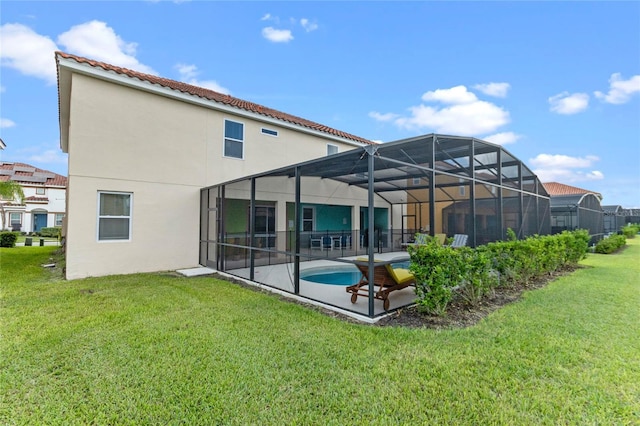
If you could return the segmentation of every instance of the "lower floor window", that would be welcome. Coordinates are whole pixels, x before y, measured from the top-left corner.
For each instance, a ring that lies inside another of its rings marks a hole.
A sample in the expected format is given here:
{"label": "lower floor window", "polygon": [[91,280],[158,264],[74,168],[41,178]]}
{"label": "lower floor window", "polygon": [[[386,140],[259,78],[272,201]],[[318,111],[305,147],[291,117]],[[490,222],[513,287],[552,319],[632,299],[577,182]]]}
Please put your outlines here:
{"label": "lower floor window", "polygon": [[21,213],[17,213],[14,212],[10,213],[10,224],[13,225],[20,225],[21,223]]}
{"label": "lower floor window", "polygon": [[63,220],[65,215],[60,213],[56,213],[58,214],[55,214],[55,227],[61,227],[63,224]]}
{"label": "lower floor window", "polygon": [[131,236],[132,202],[132,193],[110,192],[99,192],[98,197],[98,241],[125,240],[130,240]]}

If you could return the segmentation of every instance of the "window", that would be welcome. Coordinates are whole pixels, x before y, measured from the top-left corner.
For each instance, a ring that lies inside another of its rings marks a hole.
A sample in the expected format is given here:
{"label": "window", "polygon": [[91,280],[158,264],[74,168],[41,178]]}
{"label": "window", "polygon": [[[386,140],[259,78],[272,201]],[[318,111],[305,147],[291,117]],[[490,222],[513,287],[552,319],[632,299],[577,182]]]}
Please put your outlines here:
{"label": "window", "polygon": [[44,187],[37,187],[36,190],[36,195],[45,195],[46,193],[46,191]]}
{"label": "window", "polygon": [[413,182],[412,180],[414,186],[416,186],[420,185],[421,181],[421,178],[413,178]]}
{"label": "window", "polygon": [[[466,186],[463,185],[459,186],[459,195],[461,196],[465,196],[466,192],[465,187]],[[464,179],[459,179],[459,183],[463,184],[467,181]]]}
{"label": "window", "polygon": [[109,192],[98,192],[98,241],[126,240],[130,240],[131,236],[132,193]]}
{"label": "window", "polygon": [[229,157],[243,159],[244,137],[244,125],[245,124],[228,120],[225,120],[224,133],[224,156]]}
{"label": "window", "polygon": [[306,232],[308,232],[313,231],[314,225],[314,209],[311,207],[303,207],[302,230]]}
{"label": "window", "polygon": [[17,225],[21,225],[21,222],[22,214],[18,212],[11,212],[10,215],[10,224],[12,225],[16,224]]}
{"label": "window", "polygon": [[265,128],[262,128],[261,131],[264,134],[276,137],[278,136],[278,131]]}
{"label": "window", "polygon": [[330,144],[327,144],[327,153],[328,157],[330,155],[337,154],[338,152],[338,146]]}
{"label": "window", "polygon": [[63,220],[65,216],[65,214],[61,213],[56,213],[55,216],[55,222],[54,226],[57,227],[62,227],[63,223]]}

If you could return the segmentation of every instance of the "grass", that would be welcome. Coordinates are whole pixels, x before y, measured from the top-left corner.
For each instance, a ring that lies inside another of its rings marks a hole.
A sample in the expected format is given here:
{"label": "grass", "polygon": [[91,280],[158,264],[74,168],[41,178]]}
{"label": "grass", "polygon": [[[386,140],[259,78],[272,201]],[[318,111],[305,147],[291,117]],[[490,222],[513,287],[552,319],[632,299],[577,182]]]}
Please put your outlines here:
{"label": "grass", "polygon": [[58,271],[40,267],[51,258],[53,247],[0,249],[0,424],[406,424],[637,424],[640,420],[640,279],[640,239],[635,239],[621,255],[589,255],[581,269],[525,296],[520,301],[492,314],[475,327],[457,330],[387,328],[347,323],[269,295],[210,278],[182,278],[166,273],[117,276],[70,281],[60,280]]}

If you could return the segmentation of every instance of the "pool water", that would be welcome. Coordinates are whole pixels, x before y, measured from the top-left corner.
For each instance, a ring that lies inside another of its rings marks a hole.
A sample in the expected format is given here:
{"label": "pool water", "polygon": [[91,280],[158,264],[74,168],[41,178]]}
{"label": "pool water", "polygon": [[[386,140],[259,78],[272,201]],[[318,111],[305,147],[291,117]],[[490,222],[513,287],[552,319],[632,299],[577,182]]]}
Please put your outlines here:
{"label": "pool water", "polygon": [[[347,286],[357,284],[362,277],[361,273],[355,266],[349,265],[345,265],[341,266],[330,266],[311,268],[301,271],[300,279],[307,281],[324,284],[343,286]],[[409,268],[409,261],[393,262],[392,264],[393,268]]]}
{"label": "pool water", "polygon": [[359,270],[354,266],[347,265],[344,266],[312,268],[302,271],[300,277],[303,280],[317,283],[333,285],[346,286],[352,285],[358,283],[362,276]]}

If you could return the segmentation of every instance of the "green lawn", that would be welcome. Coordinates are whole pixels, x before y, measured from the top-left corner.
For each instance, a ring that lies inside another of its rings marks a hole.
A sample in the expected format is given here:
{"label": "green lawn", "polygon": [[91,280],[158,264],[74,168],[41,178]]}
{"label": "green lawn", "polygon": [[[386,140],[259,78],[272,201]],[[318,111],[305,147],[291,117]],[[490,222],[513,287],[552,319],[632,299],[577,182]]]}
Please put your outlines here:
{"label": "green lawn", "polygon": [[640,239],[636,238],[623,253],[615,255],[589,255],[579,270],[539,290],[526,293],[522,300],[496,312],[476,326],[459,330],[401,329],[346,323],[276,297],[209,278],[181,278],[168,274],[144,274],[66,281],[59,279],[59,272],[39,266],[49,262],[53,247],[0,249],[0,424],[337,424],[486,424],[527,425],[531,424],[622,425],[640,424]]}

